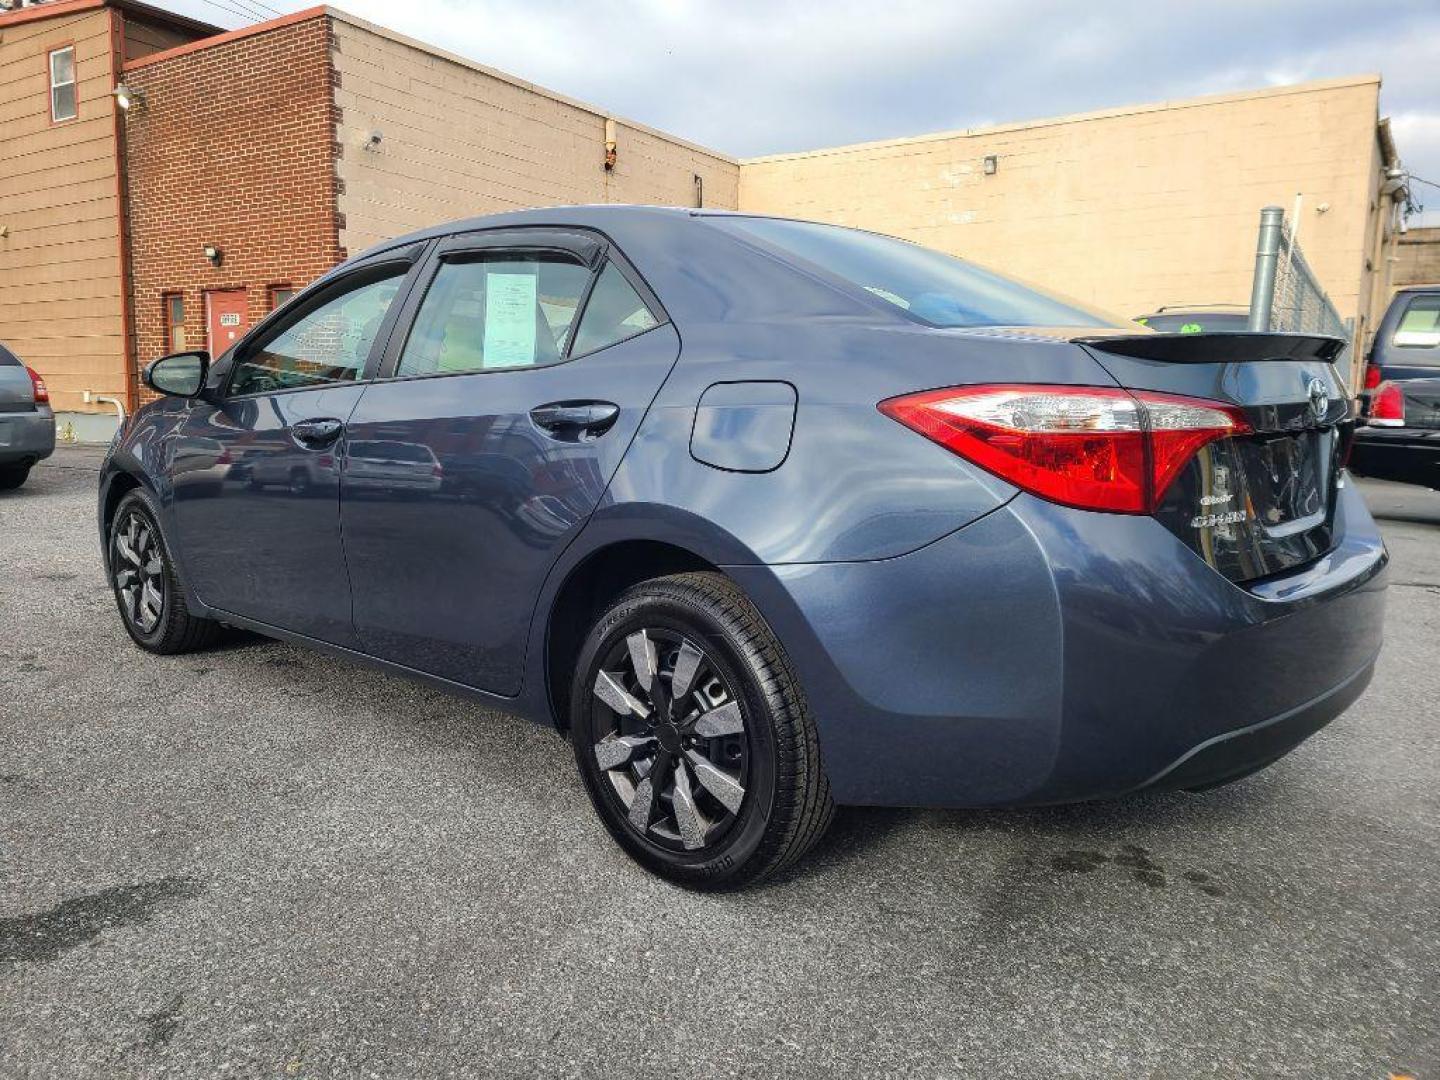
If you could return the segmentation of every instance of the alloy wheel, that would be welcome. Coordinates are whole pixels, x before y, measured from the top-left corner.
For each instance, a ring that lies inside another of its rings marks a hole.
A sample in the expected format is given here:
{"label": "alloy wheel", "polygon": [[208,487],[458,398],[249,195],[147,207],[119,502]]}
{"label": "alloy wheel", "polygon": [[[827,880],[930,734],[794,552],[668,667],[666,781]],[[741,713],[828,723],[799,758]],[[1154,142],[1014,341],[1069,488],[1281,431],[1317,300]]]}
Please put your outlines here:
{"label": "alloy wheel", "polygon": [[593,683],[594,732],[603,736],[593,745],[594,758],[631,827],[648,841],[671,850],[696,851],[717,843],[734,823],[745,798],[751,753],[742,704],[721,667],[696,644],[679,633],[658,627],[634,630],[611,648]]}
{"label": "alloy wheel", "polygon": [[155,528],[143,515],[131,509],[121,520],[113,532],[111,561],[115,587],[121,599],[121,606],[126,618],[136,630],[145,635],[152,634],[160,623],[164,611],[165,595],[165,582],[163,558]]}

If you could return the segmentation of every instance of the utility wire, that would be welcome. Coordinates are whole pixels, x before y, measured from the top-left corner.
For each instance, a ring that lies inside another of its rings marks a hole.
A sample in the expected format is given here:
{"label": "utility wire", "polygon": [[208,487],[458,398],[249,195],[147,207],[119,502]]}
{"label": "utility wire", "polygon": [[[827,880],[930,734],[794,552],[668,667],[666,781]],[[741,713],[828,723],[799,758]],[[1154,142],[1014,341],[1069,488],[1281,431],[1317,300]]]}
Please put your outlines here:
{"label": "utility wire", "polygon": [[[249,21],[264,21],[268,18],[284,14],[266,5],[262,5],[256,0],[230,0],[230,3],[224,3],[219,0],[201,0],[205,3],[216,9]],[[251,5],[246,7],[233,5]]]}

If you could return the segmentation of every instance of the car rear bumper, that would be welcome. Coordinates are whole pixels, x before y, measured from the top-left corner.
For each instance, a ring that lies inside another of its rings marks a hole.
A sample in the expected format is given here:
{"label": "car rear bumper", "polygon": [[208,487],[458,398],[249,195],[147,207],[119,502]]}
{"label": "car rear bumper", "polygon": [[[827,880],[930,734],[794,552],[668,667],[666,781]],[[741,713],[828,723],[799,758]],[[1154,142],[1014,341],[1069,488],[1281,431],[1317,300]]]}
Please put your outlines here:
{"label": "car rear bumper", "polygon": [[819,724],[822,749],[837,802],[893,805],[980,806],[1063,802],[1117,795],[1148,786],[1204,786],[1262,767],[1342,711],[1363,688],[1381,643],[1386,554],[1380,535],[1352,484],[1343,487],[1337,509],[1335,550],[1301,570],[1245,588],[1227,581],[1153,519],[1069,510],[1022,494],[1001,509],[908,556],[872,562],[726,568],[756,601],[792,655]]}
{"label": "car rear bumper", "polygon": [[0,413],[0,466],[34,462],[50,456],[53,452],[55,444],[55,425],[53,413],[47,406],[31,412]]}
{"label": "car rear bumper", "polygon": [[1392,428],[1361,426],[1356,431],[1350,459],[1350,469],[1360,475],[1440,489],[1440,429]]}

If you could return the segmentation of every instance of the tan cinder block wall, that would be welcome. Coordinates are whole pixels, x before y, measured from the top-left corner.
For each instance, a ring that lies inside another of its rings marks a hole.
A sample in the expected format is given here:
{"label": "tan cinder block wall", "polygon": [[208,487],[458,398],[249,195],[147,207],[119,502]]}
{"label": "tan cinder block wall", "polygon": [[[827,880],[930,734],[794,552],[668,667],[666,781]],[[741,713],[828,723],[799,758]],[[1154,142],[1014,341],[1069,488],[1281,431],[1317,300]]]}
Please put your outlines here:
{"label": "tan cinder block wall", "polygon": [[1440,284],[1440,227],[1411,230],[1399,238],[1396,247],[1392,282],[1395,287],[1419,284]]}
{"label": "tan cinder block wall", "polygon": [[[703,178],[705,206],[733,209],[738,205],[739,167],[734,159],[617,118],[617,163],[612,173],[603,168],[606,113],[458,57],[444,54],[332,9],[336,100],[341,116],[337,132],[342,247],[351,255],[395,235],[460,218],[532,206],[609,202],[695,205],[694,175]],[[383,134],[378,148],[365,148],[371,131]]]}
{"label": "tan cinder block wall", "polygon": [[[740,208],[857,226],[897,235],[971,259],[1132,318],[1166,304],[1249,303],[1259,210],[1269,203],[1291,208],[1301,193],[1300,244],[1343,317],[1361,316],[1370,299],[1365,278],[1377,169],[1378,77],[1364,76],[1234,95],[1200,98],[1027,123],[742,161]],[[996,175],[984,176],[982,162],[990,154],[999,158]]]}
{"label": "tan cinder block wall", "polygon": [[[108,411],[108,406],[82,404],[83,390],[123,396],[125,379],[115,122],[112,86],[111,12],[104,9],[0,27],[0,224],[7,234],[0,238],[0,337],[23,361],[44,375],[57,411]],[[73,42],[76,50],[78,119],[58,124],[50,122],[48,52]]]}

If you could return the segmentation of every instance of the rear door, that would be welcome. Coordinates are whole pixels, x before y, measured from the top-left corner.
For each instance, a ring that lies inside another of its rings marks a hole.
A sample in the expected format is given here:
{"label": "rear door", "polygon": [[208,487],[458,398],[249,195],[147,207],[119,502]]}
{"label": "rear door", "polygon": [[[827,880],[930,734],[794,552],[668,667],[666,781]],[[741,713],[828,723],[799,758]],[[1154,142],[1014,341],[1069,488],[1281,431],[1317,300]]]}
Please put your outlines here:
{"label": "rear door", "polygon": [[1203,446],[1170,485],[1156,515],[1166,527],[1229,579],[1242,582],[1280,573],[1321,556],[1333,548],[1337,487],[1354,425],[1350,399],[1332,362],[1345,345],[1338,339],[1285,334],[1205,333],[1091,338],[1082,342],[1122,386],[1218,401],[1237,406],[1253,430]]}
{"label": "rear door", "polygon": [[631,267],[595,235],[557,230],[510,230],[452,237],[433,253],[388,349],[380,378],[366,390],[348,424],[351,439],[374,449],[346,464],[341,503],[344,546],[353,589],[355,628],[367,653],[501,695],[518,693],[525,643],[536,596],[550,568],[595,507],[679,352],[678,336]]}

